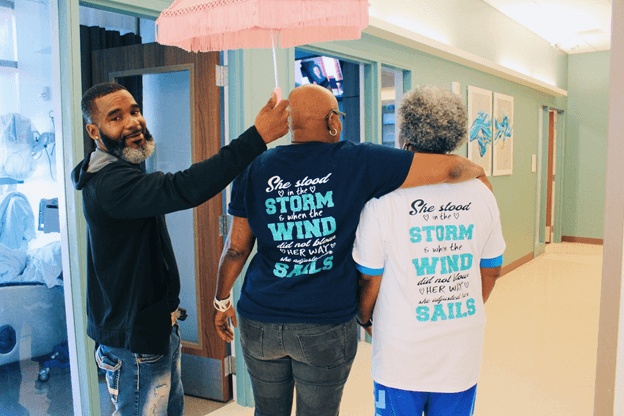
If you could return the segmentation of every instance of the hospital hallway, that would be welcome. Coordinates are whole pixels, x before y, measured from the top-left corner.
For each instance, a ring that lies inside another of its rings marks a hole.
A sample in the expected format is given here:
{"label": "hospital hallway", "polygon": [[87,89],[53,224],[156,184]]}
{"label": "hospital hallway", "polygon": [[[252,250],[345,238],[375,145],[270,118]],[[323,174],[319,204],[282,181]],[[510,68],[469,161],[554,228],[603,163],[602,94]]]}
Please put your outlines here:
{"label": "hospital hallway", "polygon": [[[487,321],[484,354],[478,391],[475,416],[585,416],[593,414],[594,385],[596,361],[602,258],[602,246],[571,243],[546,245],[546,253],[500,278],[486,306]],[[340,416],[361,416],[374,414],[374,400],[370,375],[371,346],[360,342],[355,364],[346,387],[340,412]],[[254,410],[231,403],[209,414],[213,416],[252,416]]]}

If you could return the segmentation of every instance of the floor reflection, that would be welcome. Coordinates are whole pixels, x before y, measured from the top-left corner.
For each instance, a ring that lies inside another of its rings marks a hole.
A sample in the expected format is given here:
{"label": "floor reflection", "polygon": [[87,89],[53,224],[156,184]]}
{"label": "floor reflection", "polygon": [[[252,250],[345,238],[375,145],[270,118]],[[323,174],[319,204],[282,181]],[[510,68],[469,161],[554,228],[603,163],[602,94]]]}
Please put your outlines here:
{"label": "floor reflection", "polygon": [[38,381],[41,364],[36,360],[24,360],[0,366],[0,416],[37,416],[41,415],[60,416],[73,415],[71,391],[71,381],[69,369],[51,368],[47,382]]}

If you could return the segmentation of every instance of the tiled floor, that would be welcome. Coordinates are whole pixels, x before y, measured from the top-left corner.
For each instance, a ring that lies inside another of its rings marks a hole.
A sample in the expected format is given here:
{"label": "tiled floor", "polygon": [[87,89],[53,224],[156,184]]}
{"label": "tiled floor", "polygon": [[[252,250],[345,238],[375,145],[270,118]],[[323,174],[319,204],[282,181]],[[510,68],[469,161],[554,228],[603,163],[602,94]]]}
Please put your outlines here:
{"label": "tiled floor", "polygon": [[[545,254],[508,274],[499,280],[486,306],[488,319],[485,347],[475,415],[480,416],[586,416],[593,414],[594,379],[595,375],[602,255],[602,246],[565,243],[549,245]],[[353,370],[347,383],[340,413],[341,416],[361,416],[374,414],[374,403],[370,373],[371,345],[361,343]],[[209,416],[252,416],[253,410],[230,403]]]}
{"label": "tiled floor", "polygon": [[[592,414],[598,326],[602,253],[602,246],[565,243],[549,245],[545,254],[508,274],[499,280],[486,306],[488,321],[486,329],[486,341],[476,408],[476,416],[586,416]],[[72,413],[68,370],[53,369],[49,383],[36,382],[38,363],[23,360],[20,368],[0,373],[0,393],[7,392],[5,383],[19,386],[20,398],[0,396],[0,414],[63,415]],[[340,416],[361,416],[374,414],[374,402],[370,372],[371,346],[361,342],[354,366],[346,386]],[[187,397],[185,416],[252,416],[253,409],[242,407],[232,402],[225,404]],[[104,408],[109,407],[105,387],[101,386]],[[18,411],[16,398],[24,409]],[[22,375],[20,380],[13,377],[17,372]],[[7,406],[14,406],[10,411]]]}

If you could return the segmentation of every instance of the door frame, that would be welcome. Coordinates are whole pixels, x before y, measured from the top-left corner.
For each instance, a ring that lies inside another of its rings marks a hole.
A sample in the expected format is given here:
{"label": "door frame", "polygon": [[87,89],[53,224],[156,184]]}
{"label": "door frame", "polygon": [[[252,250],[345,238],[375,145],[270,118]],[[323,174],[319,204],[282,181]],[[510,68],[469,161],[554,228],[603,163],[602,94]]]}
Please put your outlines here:
{"label": "door frame", "polygon": [[[108,73],[109,82],[116,82],[119,78],[145,75],[158,74],[189,71],[189,91],[190,97],[195,97],[195,66],[192,64],[179,64],[173,65],[128,70],[116,71]],[[198,314],[197,320],[198,342],[196,343],[182,340],[183,353],[188,349],[202,350],[204,345],[204,337],[201,336],[202,320],[202,314]],[[198,248],[199,244],[197,232],[194,236],[195,275],[199,276],[199,263]],[[196,130],[195,115],[195,108],[191,100],[190,111],[190,120],[191,138],[195,137]],[[193,209],[193,229],[196,230],[199,223],[197,209]],[[196,310],[201,311],[201,297],[198,295],[196,299]],[[196,294],[201,293],[200,288],[199,279],[196,279]],[[195,143],[192,139],[191,144],[191,154],[195,155]]]}
{"label": "door frame", "polygon": [[[191,111],[192,163],[196,163],[216,154],[221,147],[221,89],[216,84],[216,68],[221,62],[220,52],[196,54],[174,47],[148,43],[92,51],[93,83],[115,80],[121,77],[184,71],[189,71],[190,83]],[[232,378],[229,372],[229,349],[227,344],[219,338],[212,324],[212,303],[205,300],[214,298],[216,286],[217,267],[223,244],[219,231],[219,219],[223,213],[222,192],[208,201],[193,209],[195,236],[194,247],[198,321],[198,343],[183,342],[182,352],[183,380],[186,392],[192,395],[219,401],[229,401],[232,396]]]}
{"label": "door frame", "polygon": [[[554,221],[554,236],[551,242],[556,243],[561,243],[563,225],[562,221],[563,205],[563,193],[565,176],[564,171],[565,129],[565,112],[557,108],[546,105],[540,105],[538,108],[538,130],[537,153],[537,172],[535,229],[534,250],[534,256],[537,257],[545,252],[545,243],[540,237],[545,231],[546,195],[543,196],[547,183],[547,169],[543,165],[548,154],[548,148],[544,149],[545,140],[544,133],[549,127],[549,112],[554,110],[557,114],[557,120],[556,124],[557,136],[555,170],[556,179]],[[546,117],[547,122],[543,122]]]}
{"label": "door frame", "polygon": [[86,221],[83,213],[82,195],[75,191],[69,175],[70,170],[84,158],[83,125],[81,106],[82,91],[79,22],[79,5],[77,1],[65,0],[50,0],[51,51],[53,63],[53,90],[54,110],[59,122],[55,123],[55,137],[63,143],[57,152],[57,177],[64,179],[64,185],[59,196],[59,219],[64,277],[64,290],[66,310],[68,340],[70,355],[70,372],[74,414],[101,416],[97,369],[94,363],[93,353],[95,344],[86,334],[87,323],[86,302],[86,272],[87,268],[86,249]]}

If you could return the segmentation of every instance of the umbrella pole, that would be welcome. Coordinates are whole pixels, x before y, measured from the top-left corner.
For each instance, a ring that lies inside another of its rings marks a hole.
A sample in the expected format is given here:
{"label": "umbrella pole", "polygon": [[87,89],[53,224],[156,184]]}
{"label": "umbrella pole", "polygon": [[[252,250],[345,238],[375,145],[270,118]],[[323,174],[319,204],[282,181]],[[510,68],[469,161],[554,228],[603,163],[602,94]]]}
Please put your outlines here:
{"label": "umbrella pole", "polygon": [[281,88],[279,87],[278,78],[278,74],[276,56],[275,43],[274,41],[273,30],[271,30],[272,49],[273,57],[274,71],[275,83],[275,87],[274,91],[277,97],[277,102],[278,104],[281,100]]}

